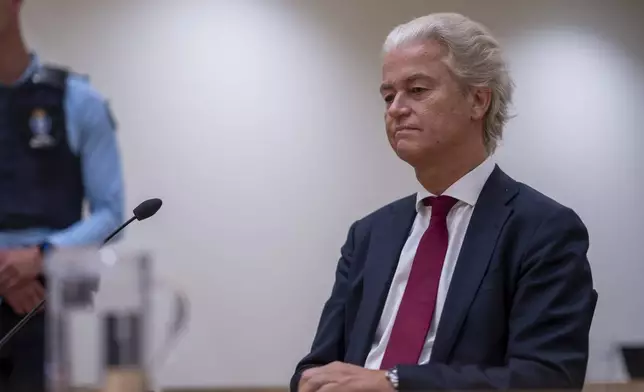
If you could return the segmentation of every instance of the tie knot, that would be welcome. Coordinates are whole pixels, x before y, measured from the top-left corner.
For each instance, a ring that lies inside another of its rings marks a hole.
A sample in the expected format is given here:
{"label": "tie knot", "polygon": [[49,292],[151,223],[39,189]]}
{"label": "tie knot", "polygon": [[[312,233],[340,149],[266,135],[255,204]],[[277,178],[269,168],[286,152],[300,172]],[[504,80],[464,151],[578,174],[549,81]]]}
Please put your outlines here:
{"label": "tie knot", "polygon": [[458,200],[449,196],[442,195],[437,197],[429,197],[424,199],[423,201],[426,206],[432,206],[432,217],[436,217],[440,218],[445,219],[452,208],[457,202]]}

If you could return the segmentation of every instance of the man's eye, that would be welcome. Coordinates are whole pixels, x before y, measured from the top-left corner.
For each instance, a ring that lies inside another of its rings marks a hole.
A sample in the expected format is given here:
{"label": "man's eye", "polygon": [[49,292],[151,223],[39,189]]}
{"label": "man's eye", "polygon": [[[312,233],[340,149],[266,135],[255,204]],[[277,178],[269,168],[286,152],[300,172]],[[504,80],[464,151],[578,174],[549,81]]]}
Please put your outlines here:
{"label": "man's eye", "polygon": [[388,94],[383,97],[385,102],[388,103],[389,103],[393,102],[394,98],[394,95],[392,94]]}
{"label": "man's eye", "polygon": [[413,94],[421,94],[427,90],[426,88],[420,87],[414,87],[410,89],[410,92]]}

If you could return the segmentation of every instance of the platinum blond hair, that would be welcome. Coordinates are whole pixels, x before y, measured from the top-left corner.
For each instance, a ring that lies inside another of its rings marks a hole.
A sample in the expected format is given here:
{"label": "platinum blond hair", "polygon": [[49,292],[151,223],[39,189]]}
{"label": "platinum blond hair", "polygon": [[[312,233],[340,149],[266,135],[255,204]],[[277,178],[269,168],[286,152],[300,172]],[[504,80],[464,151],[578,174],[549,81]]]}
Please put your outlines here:
{"label": "platinum blond hair", "polygon": [[488,87],[491,91],[491,102],[484,119],[484,143],[489,154],[493,153],[502,137],[504,127],[510,117],[509,109],[512,99],[514,84],[511,78],[499,43],[491,34],[486,27],[460,14],[454,13],[434,13],[410,21],[394,28],[387,37],[383,46],[383,55],[406,43],[428,40],[433,40],[443,45],[448,50],[443,60],[457,80],[464,87]]}

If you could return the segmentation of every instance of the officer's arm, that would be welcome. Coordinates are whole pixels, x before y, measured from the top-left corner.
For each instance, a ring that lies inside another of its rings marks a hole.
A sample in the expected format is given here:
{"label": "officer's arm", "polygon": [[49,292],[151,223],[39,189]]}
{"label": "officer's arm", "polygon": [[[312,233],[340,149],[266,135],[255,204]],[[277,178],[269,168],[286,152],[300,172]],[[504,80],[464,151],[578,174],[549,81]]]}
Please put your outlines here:
{"label": "officer's arm", "polygon": [[103,98],[89,87],[79,92],[73,89],[68,90],[68,100],[67,105],[68,117],[71,121],[75,121],[77,130],[75,152],[80,154],[85,192],[90,212],[86,218],[66,229],[51,236],[49,242],[56,246],[73,246],[93,244],[99,244],[114,230],[122,223],[124,212],[122,168],[113,118]]}

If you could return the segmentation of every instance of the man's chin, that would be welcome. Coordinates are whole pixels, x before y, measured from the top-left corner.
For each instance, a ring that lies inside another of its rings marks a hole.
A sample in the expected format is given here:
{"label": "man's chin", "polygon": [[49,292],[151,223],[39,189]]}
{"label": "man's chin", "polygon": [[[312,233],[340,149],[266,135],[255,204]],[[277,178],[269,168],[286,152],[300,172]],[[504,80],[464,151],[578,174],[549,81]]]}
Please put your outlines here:
{"label": "man's chin", "polygon": [[400,141],[394,148],[397,155],[400,159],[404,161],[413,166],[414,166],[421,161],[424,154],[423,150],[417,146],[411,143]]}

